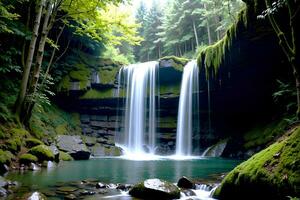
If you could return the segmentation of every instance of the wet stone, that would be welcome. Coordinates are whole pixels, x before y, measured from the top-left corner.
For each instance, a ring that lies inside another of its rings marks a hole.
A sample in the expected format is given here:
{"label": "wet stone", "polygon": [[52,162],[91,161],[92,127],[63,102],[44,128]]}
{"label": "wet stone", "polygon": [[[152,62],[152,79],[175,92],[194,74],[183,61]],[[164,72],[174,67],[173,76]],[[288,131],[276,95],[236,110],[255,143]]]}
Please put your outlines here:
{"label": "wet stone", "polygon": [[66,198],[64,199],[69,200],[74,200],[78,198],[73,194],[70,194],[64,197]]}
{"label": "wet stone", "polygon": [[78,190],[78,188],[66,186],[64,187],[57,188],[58,193],[59,192],[66,193],[72,193]]}
{"label": "wet stone", "polygon": [[96,184],[96,188],[100,189],[107,188],[106,184],[104,184],[100,182]]}

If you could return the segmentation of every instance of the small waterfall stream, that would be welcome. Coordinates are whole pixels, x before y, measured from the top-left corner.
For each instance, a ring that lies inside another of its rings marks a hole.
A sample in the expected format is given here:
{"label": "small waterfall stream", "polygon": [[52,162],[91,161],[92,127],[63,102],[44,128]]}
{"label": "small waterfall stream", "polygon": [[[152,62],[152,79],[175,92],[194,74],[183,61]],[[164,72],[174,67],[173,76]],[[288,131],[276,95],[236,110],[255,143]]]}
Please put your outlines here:
{"label": "small waterfall stream", "polygon": [[[125,110],[123,114],[124,133],[124,137],[121,138],[119,142],[122,147],[127,151],[126,153],[135,155],[149,153],[154,154],[156,142],[155,134],[156,132],[156,114],[157,108],[156,109],[157,84],[158,62],[153,61],[144,63],[134,64],[124,67],[119,72],[119,81],[118,92],[120,97],[120,89],[123,88],[126,95],[125,106]],[[121,84],[123,78],[123,87]]]}
{"label": "small waterfall stream", "polygon": [[183,77],[182,77],[180,97],[179,103],[178,116],[177,126],[176,147],[176,156],[191,156],[193,149],[193,143],[192,139],[195,128],[199,127],[198,119],[195,119],[199,111],[199,99],[198,95],[199,87],[199,71],[196,60],[192,60],[184,68]]}

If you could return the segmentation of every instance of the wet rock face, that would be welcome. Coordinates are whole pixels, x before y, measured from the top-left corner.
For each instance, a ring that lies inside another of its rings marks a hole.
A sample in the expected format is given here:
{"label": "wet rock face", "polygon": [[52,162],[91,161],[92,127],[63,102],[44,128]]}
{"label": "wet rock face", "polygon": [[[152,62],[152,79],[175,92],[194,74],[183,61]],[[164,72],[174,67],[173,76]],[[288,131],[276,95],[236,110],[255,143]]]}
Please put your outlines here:
{"label": "wet rock face", "polygon": [[143,182],[135,185],[133,187],[129,192],[130,195],[134,197],[145,199],[158,199],[162,200],[169,199],[179,199],[180,197],[180,191],[178,187],[169,182],[158,179],[148,179]]}
{"label": "wet rock face", "polygon": [[57,146],[59,150],[66,152],[72,156],[75,160],[85,160],[89,159],[91,153],[83,142],[80,136],[72,136],[64,135],[60,135],[56,137],[57,145]]}
{"label": "wet rock face", "polygon": [[196,187],[194,183],[186,177],[184,176],[181,178],[180,178],[177,184],[178,187],[186,189],[195,189]]}

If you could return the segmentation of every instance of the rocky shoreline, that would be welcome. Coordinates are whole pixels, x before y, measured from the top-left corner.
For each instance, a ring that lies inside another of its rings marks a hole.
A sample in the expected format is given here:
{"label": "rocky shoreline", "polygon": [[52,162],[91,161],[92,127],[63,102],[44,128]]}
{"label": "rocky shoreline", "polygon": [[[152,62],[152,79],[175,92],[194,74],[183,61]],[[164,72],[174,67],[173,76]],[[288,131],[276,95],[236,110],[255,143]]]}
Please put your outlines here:
{"label": "rocky shoreline", "polygon": [[21,185],[16,182],[12,182],[0,177],[0,199],[9,199],[32,200],[62,199],[72,200],[75,199],[103,199],[101,198],[120,199],[121,196],[124,199],[152,199],[159,198],[160,200],[177,199],[181,199],[186,197],[195,198],[199,195],[197,191],[205,192],[206,198],[210,198],[211,193],[218,184],[214,183],[203,184],[191,180],[185,177],[180,178],[177,184],[172,183],[159,179],[149,179],[133,185],[131,184],[115,184],[111,183],[109,184],[103,183],[96,179],[90,179],[78,181],[64,182],[59,182],[52,186],[42,189],[35,190]]}

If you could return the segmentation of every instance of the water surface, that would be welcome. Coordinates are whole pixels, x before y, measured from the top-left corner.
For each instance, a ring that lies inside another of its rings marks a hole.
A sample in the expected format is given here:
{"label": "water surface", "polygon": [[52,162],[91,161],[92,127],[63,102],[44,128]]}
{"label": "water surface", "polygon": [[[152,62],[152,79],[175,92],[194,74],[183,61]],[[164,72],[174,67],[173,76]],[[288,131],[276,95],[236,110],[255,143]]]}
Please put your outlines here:
{"label": "water surface", "polygon": [[138,161],[122,159],[120,158],[103,158],[99,159],[93,159],[82,161],[61,162],[57,167],[34,172],[30,171],[22,173],[18,172],[10,172],[6,177],[11,180],[19,181],[23,185],[36,189],[52,186],[59,182],[63,182],[76,181],[88,179],[96,179],[105,183],[128,183],[133,184],[149,178],[158,178],[173,182],[177,182],[180,177],[185,176],[196,179],[205,179],[214,174],[227,172],[234,168],[241,161],[216,158],[208,158],[185,160],[178,160],[166,159]]}

